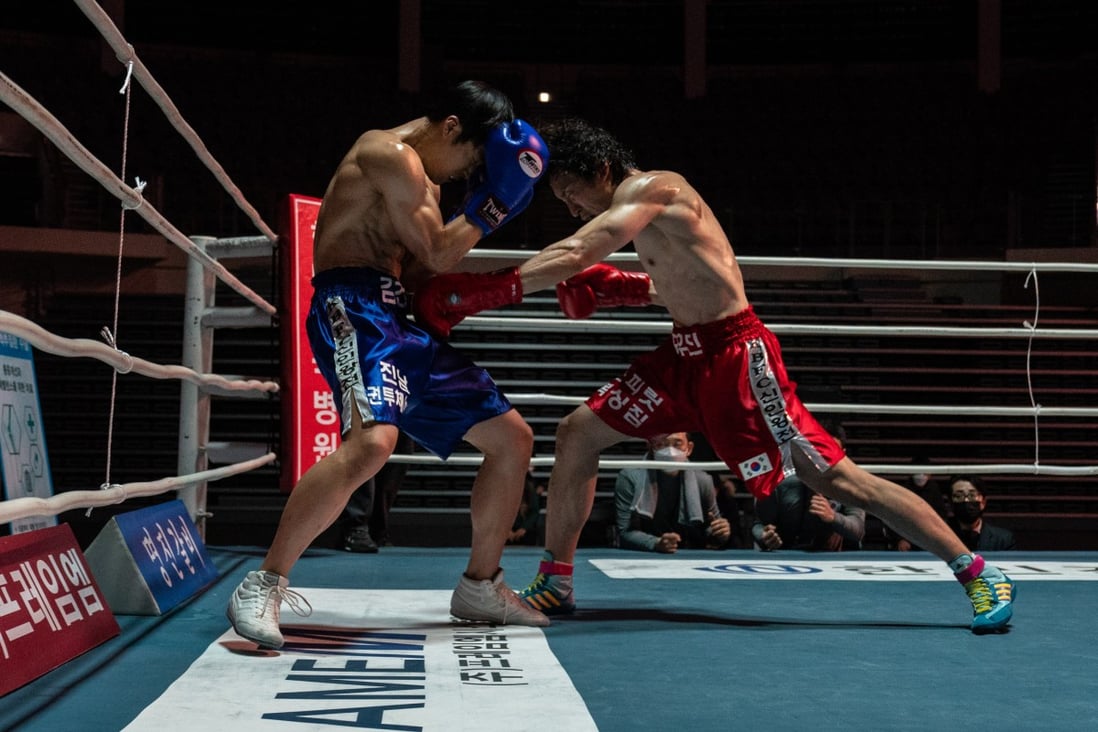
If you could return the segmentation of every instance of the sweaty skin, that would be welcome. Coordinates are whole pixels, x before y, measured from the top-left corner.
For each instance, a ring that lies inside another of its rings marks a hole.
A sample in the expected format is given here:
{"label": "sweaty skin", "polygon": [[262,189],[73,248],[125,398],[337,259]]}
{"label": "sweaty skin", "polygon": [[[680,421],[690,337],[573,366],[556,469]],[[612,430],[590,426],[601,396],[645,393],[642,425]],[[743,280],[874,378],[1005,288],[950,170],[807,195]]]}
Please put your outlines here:
{"label": "sweaty skin", "polygon": [[573,235],[549,246],[521,267],[524,293],[547,288],[598,262],[633,240],[642,268],[652,277],[654,301],[666,307],[676,324],[686,326],[719,320],[742,311],[748,304],[740,271],[728,240],[709,206],[681,175],[667,171],[644,172],[633,169],[615,189],[607,176],[600,176],[593,184],[566,173],[555,176],[550,183],[553,193],[568,206],[570,212],[587,222]]}
{"label": "sweaty skin", "polygon": [[[389,130],[371,130],[359,137],[339,165],[330,182],[319,213],[314,240],[314,269],[319,272],[338,267],[369,267],[397,277],[408,290],[431,273],[449,271],[482,237],[481,229],[462,215],[445,224],[438,205],[441,183],[466,178],[483,162],[483,148],[470,141],[456,141],[463,130],[456,115],[432,123],[424,116]],[[309,469],[290,495],[275,537],[261,568],[286,576],[309,544],[336,520],[353,491],[382,468],[394,448],[399,430],[392,424],[373,422],[363,424],[358,413],[353,411],[353,423],[337,451]],[[520,493],[502,491],[497,486],[521,486],[528,465],[530,430],[515,409],[471,427],[464,438],[486,456],[473,484],[471,506],[475,527],[466,575],[477,580],[494,576],[506,537],[518,507]]]}
{"label": "sweaty skin", "polygon": [[[606,163],[590,181],[565,172],[551,177],[551,188],[572,214],[585,222],[574,234],[548,246],[520,266],[524,294],[547,289],[597,263],[632,241],[643,269],[650,275],[652,302],[665,306],[678,326],[718,321],[748,308],[741,272],[726,233],[698,192],[677,172],[631,170],[615,185]],[[573,563],[579,535],[592,507],[600,451],[629,438],[601,421],[588,407],[582,405],[562,421],[557,433],[556,462],[550,480],[545,546],[558,562]],[[865,471],[847,456],[821,475],[801,453],[793,454],[798,473],[809,486],[823,495],[874,514],[903,536],[909,537],[946,562],[968,551],[930,506],[909,491]]]}
{"label": "sweaty skin", "polygon": [[472,141],[453,142],[461,128],[455,117],[443,121],[440,135],[430,134],[427,118],[421,118],[389,130],[370,130],[360,137],[341,161],[325,193],[315,232],[314,261],[316,272],[338,267],[370,267],[403,279],[406,286],[411,286],[403,270],[414,261],[430,272],[443,272],[452,268],[482,236],[480,230],[462,215],[445,225],[439,207],[441,183],[466,178],[481,162],[482,153]]}

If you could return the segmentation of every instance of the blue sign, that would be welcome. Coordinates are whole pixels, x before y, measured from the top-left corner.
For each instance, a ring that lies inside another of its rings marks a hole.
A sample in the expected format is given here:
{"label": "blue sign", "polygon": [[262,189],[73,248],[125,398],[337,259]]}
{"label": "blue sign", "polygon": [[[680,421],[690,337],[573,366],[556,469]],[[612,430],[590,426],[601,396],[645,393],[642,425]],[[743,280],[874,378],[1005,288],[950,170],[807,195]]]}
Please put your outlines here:
{"label": "blue sign", "polygon": [[217,578],[218,574],[181,500],[175,500],[158,505],[115,516],[115,521],[138,568],[159,609],[163,613],[181,603]]}

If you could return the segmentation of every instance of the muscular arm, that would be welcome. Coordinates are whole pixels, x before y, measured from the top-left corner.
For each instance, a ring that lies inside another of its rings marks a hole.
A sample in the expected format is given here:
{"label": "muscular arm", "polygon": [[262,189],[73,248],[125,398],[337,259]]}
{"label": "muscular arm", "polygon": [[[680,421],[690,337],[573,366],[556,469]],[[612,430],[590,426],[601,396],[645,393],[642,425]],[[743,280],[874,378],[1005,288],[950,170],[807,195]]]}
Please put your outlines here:
{"label": "muscular arm", "polygon": [[679,191],[661,181],[659,175],[643,175],[623,182],[616,192],[610,208],[587,222],[574,234],[548,246],[528,260],[520,268],[523,292],[528,293],[552,287],[598,262],[630,242],[659,216]]}
{"label": "muscular arm", "polygon": [[383,199],[385,208],[397,239],[411,254],[420,266],[432,272],[444,272],[453,268],[482,236],[481,230],[462,216],[444,224],[438,203],[436,189],[427,176],[419,158],[413,149],[404,143],[389,141],[382,141],[363,146],[357,158],[359,166],[367,172]]}
{"label": "muscular arm", "polygon": [[411,292],[416,292],[425,281],[435,274],[435,273],[409,254],[403,260],[401,264],[401,273],[400,280],[407,290]]}

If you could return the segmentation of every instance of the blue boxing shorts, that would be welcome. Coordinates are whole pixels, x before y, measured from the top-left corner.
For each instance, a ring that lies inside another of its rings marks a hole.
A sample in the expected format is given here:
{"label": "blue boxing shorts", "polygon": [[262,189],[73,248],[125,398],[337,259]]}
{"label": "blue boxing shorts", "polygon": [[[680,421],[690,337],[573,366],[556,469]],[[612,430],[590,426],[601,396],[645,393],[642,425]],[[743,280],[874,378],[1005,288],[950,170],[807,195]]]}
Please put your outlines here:
{"label": "blue boxing shorts", "polygon": [[305,326],[317,365],[332,390],[344,436],[352,426],[352,410],[356,408],[362,423],[381,422],[395,425],[430,452],[446,460],[471,427],[510,410],[512,406],[485,371],[447,343],[438,341],[407,319],[408,307],[404,288],[397,278],[369,267],[330,268],[313,276],[314,293]]}

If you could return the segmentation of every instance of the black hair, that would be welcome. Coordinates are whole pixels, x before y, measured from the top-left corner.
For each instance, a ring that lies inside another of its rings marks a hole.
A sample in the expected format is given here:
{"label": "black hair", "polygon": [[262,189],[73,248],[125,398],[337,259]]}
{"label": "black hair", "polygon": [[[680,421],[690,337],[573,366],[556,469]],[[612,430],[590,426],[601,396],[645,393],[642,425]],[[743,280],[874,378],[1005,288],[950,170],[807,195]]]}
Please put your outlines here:
{"label": "black hair", "polygon": [[946,494],[951,496],[953,485],[958,482],[963,481],[969,482],[981,496],[986,496],[985,484],[982,479],[976,476],[959,474],[950,476],[948,483]]}
{"label": "black hair", "polygon": [[568,173],[587,181],[593,181],[603,165],[608,164],[612,182],[619,183],[631,169],[637,168],[633,153],[607,131],[578,118],[569,118],[539,127],[539,132],[551,151],[548,172],[549,177],[562,173]]}
{"label": "black hair", "polygon": [[431,122],[438,122],[451,115],[455,115],[461,123],[462,131],[457,141],[471,141],[481,146],[485,142],[490,131],[501,122],[508,122],[514,120],[514,112],[511,100],[502,92],[482,81],[468,80],[459,83],[446,91],[432,104],[428,105],[426,116]]}

